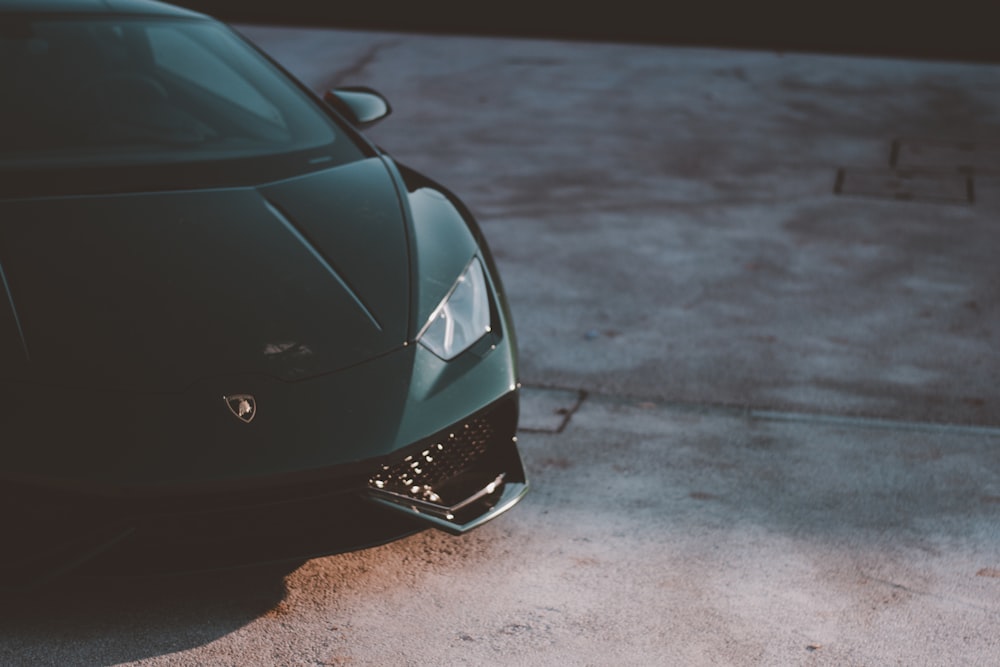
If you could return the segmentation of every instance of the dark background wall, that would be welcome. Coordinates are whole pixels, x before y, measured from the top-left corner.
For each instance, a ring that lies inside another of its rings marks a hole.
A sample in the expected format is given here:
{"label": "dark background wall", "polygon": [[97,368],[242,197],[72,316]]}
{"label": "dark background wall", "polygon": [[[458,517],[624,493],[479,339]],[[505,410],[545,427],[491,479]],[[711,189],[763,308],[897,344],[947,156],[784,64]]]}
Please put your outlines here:
{"label": "dark background wall", "polygon": [[805,1],[792,5],[739,1],[668,3],[605,0],[597,6],[585,2],[568,3],[549,0],[505,2],[400,2],[313,0],[173,0],[177,4],[209,13],[228,21],[321,26],[360,29],[622,41],[730,47],[988,61],[1000,61],[1000,27],[987,8],[963,3],[901,3],[876,0],[866,3]]}

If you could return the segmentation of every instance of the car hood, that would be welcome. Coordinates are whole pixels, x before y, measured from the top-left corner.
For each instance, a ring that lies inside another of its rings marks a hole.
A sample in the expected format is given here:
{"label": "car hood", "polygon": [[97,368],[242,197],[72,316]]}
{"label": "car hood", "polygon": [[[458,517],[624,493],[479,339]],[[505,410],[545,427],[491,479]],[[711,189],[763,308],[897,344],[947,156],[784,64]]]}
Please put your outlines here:
{"label": "car hood", "polygon": [[160,392],[178,391],[206,377],[240,373],[260,373],[289,381],[343,369],[399,348],[407,338],[410,294],[407,225],[394,182],[381,159],[372,158],[261,187],[23,200],[0,202],[0,296],[0,373],[8,379],[57,385]]}

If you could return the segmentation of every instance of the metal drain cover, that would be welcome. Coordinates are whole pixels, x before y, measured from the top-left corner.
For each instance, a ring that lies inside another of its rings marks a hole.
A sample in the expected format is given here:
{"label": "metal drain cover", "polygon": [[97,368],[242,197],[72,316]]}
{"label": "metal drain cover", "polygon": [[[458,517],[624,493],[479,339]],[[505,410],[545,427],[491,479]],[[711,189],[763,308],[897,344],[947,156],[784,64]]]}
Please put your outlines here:
{"label": "metal drain cover", "polygon": [[930,171],[907,169],[848,169],[842,168],[838,170],[834,192],[839,195],[874,197],[894,200],[962,204],[969,204],[974,202],[973,182],[970,176],[954,171]]}

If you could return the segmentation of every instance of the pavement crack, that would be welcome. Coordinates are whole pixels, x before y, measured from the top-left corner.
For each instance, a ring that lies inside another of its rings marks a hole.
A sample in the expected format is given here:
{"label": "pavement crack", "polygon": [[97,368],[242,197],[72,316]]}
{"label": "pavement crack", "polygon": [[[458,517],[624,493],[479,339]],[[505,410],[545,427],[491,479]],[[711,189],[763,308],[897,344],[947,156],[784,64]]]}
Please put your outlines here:
{"label": "pavement crack", "polygon": [[579,389],[576,402],[570,407],[561,411],[564,418],[557,430],[557,433],[562,433],[565,429],[576,412],[587,398],[587,392]]}
{"label": "pavement crack", "polygon": [[586,399],[588,395],[586,391],[561,389],[555,390],[532,386],[526,387],[521,400],[521,419],[518,431],[561,434],[566,428],[574,415]]}
{"label": "pavement crack", "polygon": [[890,580],[865,575],[866,580],[875,583],[891,588],[902,591],[911,595],[929,598],[962,606],[971,609],[992,614],[1000,613],[1000,609],[975,604],[963,599],[948,595],[942,595],[923,590],[916,589]]}
{"label": "pavement crack", "polygon": [[[543,383],[527,381],[524,386],[543,391],[561,391],[578,392],[582,399],[590,398],[655,405],[670,409],[729,415],[749,420],[805,423],[826,426],[872,429],[1000,438],[1000,426],[922,421],[850,415],[755,408],[748,404],[717,403],[677,400],[671,400],[626,393],[604,392],[578,388],[570,388]],[[573,408],[574,413],[579,405]]]}
{"label": "pavement crack", "polygon": [[403,40],[398,39],[385,40],[372,44],[350,63],[344,67],[334,71],[319,89],[324,92],[342,85],[354,77],[359,77],[377,58],[381,52],[399,44]]}
{"label": "pavement crack", "polygon": [[1000,437],[1000,428],[994,426],[913,421],[881,418],[814,413],[751,409],[747,410],[747,416],[752,419],[793,422],[804,422],[835,426],[883,429],[898,431],[910,431],[931,432],[958,435],[975,435],[989,437]]}

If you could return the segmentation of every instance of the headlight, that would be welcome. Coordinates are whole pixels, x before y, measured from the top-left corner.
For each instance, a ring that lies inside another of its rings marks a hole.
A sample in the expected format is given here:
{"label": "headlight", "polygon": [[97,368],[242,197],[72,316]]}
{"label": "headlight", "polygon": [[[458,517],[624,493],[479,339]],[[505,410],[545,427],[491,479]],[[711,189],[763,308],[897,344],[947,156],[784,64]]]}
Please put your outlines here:
{"label": "headlight", "polygon": [[438,356],[445,360],[453,359],[491,330],[490,304],[487,286],[482,266],[479,258],[474,258],[456,282],[449,293],[436,308],[417,337],[418,341]]}

